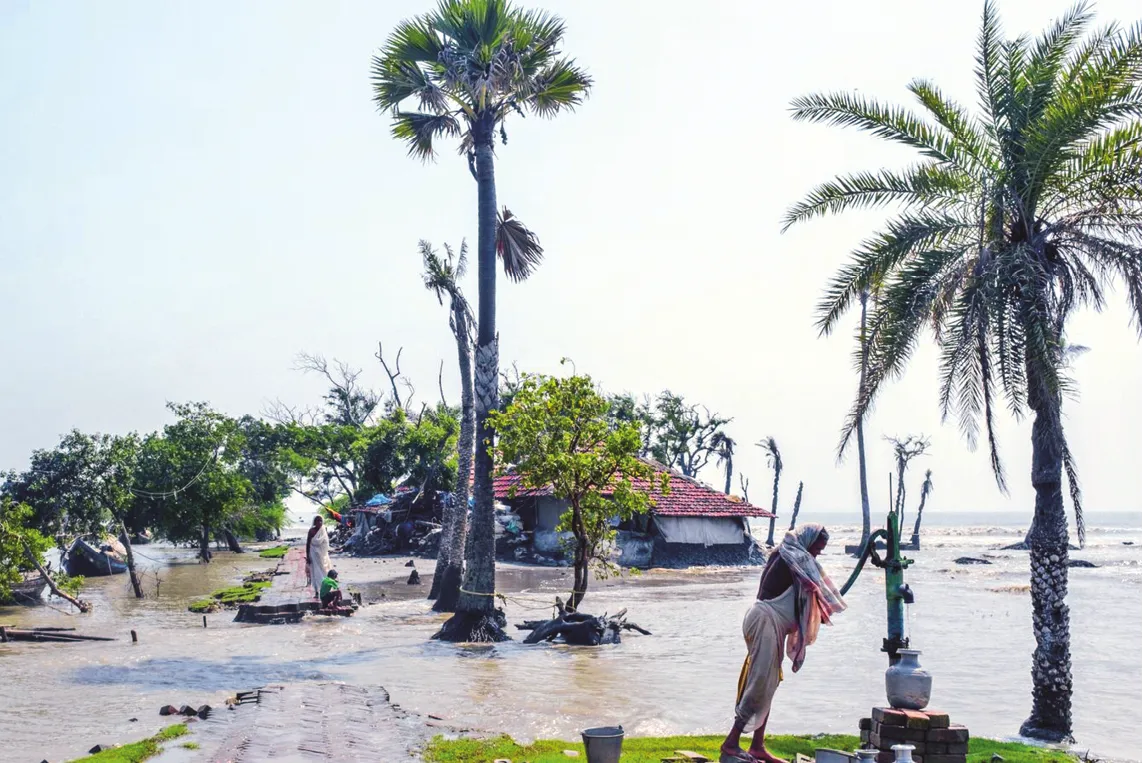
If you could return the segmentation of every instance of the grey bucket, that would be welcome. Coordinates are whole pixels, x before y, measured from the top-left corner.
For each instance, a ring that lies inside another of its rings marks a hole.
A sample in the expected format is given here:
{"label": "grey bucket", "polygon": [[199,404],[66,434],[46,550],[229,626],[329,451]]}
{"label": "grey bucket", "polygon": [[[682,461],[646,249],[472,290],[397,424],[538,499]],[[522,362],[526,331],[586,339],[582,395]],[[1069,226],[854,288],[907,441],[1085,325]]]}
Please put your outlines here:
{"label": "grey bucket", "polygon": [[586,751],[587,763],[619,763],[621,755],[624,732],[622,726],[612,727],[600,727],[587,729],[582,732],[583,743]]}

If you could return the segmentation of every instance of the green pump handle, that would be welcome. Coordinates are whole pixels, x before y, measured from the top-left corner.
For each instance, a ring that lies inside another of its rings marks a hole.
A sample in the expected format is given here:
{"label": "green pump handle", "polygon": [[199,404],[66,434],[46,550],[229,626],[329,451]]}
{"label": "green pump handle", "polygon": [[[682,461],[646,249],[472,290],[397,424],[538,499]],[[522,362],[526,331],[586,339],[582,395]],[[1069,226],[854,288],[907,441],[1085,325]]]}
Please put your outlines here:
{"label": "green pump handle", "polygon": [[887,531],[881,528],[870,534],[866,545],[853,572],[840,591],[841,596],[846,595],[858,578],[864,564],[869,558],[874,566],[882,568],[887,566],[887,559],[878,557],[875,543],[879,538],[887,539]]}

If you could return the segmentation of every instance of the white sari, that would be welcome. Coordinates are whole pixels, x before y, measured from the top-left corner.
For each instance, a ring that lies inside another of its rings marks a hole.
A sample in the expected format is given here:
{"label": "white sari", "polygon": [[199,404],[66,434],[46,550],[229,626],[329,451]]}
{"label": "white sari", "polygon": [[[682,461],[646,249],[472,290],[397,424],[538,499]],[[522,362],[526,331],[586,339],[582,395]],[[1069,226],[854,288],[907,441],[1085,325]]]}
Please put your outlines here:
{"label": "white sari", "polygon": [[331,567],[331,563],[329,555],[329,538],[326,528],[322,524],[310,542],[310,557],[307,561],[309,566],[311,581],[317,598],[319,594],[321,584]]}

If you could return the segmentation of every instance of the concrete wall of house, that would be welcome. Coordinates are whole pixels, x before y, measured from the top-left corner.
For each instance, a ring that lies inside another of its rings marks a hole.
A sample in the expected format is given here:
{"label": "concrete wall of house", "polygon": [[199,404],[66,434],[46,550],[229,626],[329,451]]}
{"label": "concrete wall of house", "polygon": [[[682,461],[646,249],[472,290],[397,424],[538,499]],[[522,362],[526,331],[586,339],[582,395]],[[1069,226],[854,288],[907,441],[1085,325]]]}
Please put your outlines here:
{"label": "concrete wall of house", "polygon": [[563,500],[551,497],[541,497],[537,499],[537,530],[554,530],[559,522],[560,518],[568,508],[567,502]]}

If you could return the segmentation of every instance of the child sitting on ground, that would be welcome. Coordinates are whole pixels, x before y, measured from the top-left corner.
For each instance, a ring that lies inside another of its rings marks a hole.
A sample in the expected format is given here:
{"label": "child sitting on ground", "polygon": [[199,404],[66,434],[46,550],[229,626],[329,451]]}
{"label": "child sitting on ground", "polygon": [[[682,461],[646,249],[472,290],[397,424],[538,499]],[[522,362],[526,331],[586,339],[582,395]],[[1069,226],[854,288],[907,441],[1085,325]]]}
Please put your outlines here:
{"label": "child sitting on ground", "polygon": [[338,581],[338,572],[332,569],[327,573],[326,577],[322,580],[320,588],[320,600],[323,608],[336,608],[342,603],[342,597]]}

